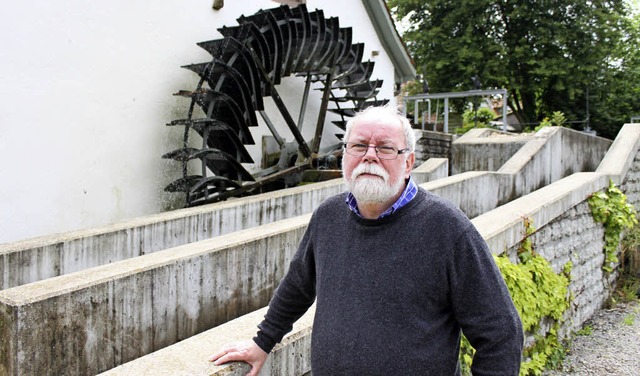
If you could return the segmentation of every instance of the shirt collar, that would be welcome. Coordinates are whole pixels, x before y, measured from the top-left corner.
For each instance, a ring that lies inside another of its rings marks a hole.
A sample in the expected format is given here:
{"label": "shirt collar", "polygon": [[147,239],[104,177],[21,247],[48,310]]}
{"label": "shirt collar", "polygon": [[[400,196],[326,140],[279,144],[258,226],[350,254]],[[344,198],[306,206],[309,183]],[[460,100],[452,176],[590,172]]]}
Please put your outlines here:
{"label": "shirt collar", "polygon": [[[393,205],[379,216],[378,219],[388,216],[392,214],[396,211],[410,202],[416,195],[418,191],[418,188],[414,181],[411,175],[407,184],[405,188],[400,196]],[[349,192],[345,200],[346,203],[350,209],[352,211],[359,216],[362,217],[359,211],[357,206],[357,202],[355,198],[351,192]]]}

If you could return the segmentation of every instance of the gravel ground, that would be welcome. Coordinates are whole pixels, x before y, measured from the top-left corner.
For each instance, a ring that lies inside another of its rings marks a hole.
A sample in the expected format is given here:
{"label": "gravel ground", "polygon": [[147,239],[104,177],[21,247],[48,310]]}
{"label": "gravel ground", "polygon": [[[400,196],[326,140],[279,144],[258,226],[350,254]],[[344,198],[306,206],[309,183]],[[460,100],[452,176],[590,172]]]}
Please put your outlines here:
{"label": "gravel ground", "polygon": [[636,301],[631,303],[622,303],[613,308],[600,310],[584,325],[592,328],[591,334],[576,335],[570,345],[569,351],[565,359],[561,370],[544,372],[544,376],[577,375],[598,376],[602,375],[629,376],[640,376],[640,303]]}

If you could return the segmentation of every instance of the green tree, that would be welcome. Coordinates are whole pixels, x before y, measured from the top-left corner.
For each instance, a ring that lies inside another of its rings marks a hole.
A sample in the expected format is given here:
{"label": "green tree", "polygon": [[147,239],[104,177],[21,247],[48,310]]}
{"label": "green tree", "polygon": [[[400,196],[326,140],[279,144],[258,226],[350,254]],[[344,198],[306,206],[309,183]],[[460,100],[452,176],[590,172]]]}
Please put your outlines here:
{"label": "green tree", "polygon": [[[493,88],[505,87],[509,92],[508,104],[521,123],[536,123],[547,113],[559,110],[566,115],[569,122],[587,119],[587,95],[589,95],[591,126],[598,131],[595,119],[611,120],[615,117],[594,113],[607,109],[605,92],[612,89],[612,81],[620,79],[615,76],[628,75],[626,64],[613,73],[611,65],[620,64],[619,54],[623,52],[622,41],[632,38],[624,0],[558,0],[554,1],[532,0],[515,1],[497,0],[387,0],[388,4],[397,19],[407,19],[410,26],[402,35],[421,75],[427,79],[432,92],[467,90],[472,87],[471,77],[478,76],[484,87]],[[639,86],[637,70],[629,83],[630,88],[616,88],[628,92]],[[638,55],[637,48],[632,54]]]}
{"label": "green tree", "polygon": [[592,127],[597,130],[600,135],[611,138],[616,135],[621,125],[630,121],[631,116],[640,115],[640,16],[636,14],[624,20],[624,35],[616,44],[614,52],[607,61],[608,67],[592,84],[590,94],[590,103],[593,110],[590,110]]}

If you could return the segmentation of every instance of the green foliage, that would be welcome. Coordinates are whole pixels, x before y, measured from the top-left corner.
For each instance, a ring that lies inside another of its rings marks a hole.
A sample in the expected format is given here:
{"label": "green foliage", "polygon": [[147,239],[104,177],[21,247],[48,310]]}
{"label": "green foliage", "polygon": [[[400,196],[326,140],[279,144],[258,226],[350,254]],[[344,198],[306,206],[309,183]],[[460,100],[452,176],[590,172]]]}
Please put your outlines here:
{"label": "green foliage", "polygon": [[566,122],[565,114],[560,111],[554,111],[552,115],[551,122],[553,126],[563,126]]}
{"label": "green foliage", "polygon": [[616,294],[622,302],[630,302],[638,300],[638,296],[640,293],[640,279],[626,273],[621,275],[621,277],[617,285]]}
{"label": "green foliage", "polygon": [[527,217],[523,218],[524,224],[524,234],[523,239],[520,243],[517,253],[520,260],[523,264],[527,263],[534,255],[533,246],[532,242],[531,237],[535,232],[535,228],[531,219]]}
{"label": "green foliage", "polygon": [[632,326],[634,323],[636,318],[635,315],[631,314],[629,315],[628,315],[623,319],[623,323],[628,326]]}
{"label": "green foliage", "polygon": [[591,195],[588,201],[594,220],[604,225],[604,246],[605,260],[603,266],[603,270],[608,273],[612,272],[615,265],[619,261],[617,257],[618,248],[623,230],[631,228],[638,223],[636,216],[635,208],[630,204],[627,203],[626,195],[616,187],[611,180],[609,186],[604,192],[600,191]]}
{"label": "green foliage", "polygon": [[477,111],[470,109],[463,113],[463,125],[477,125],[477,127],[485,127],[489,126],[491,121],[495,118],[495,113],[490,109],[485,107],[477,108]]}
{"label": "green foliage", "polygon": [[538,255],[534,255],[524,263],[514,264],[504,257],[495,258],[508,286],[515,304],[519,311],[525,331],[533,332],[537,329],[541,319],[546,316],[561,321],[563,312],[568,308],[567,289],[569,280],[563,275],[559,275],[554,273],[548,261]]}
{"label": "green foliage", "polygon": [[[540,328],[541,321],[545,318],[553,319],[554,323],[552,327],[545,336],[536,335],[533,345],[525,349],[523,356],[528,359],[521,366],[520,376],[540,375],[545,367],[553,367],[563,359],[565,350],[557,338],[557,330],[565,312],[569,306],[568,290],[569,280],[572,265],[569,263],[564,266],[562,274],[555,274],[548,261],[535,253],[530,237],[535,231],[531,219],[525,218],[525,235],[518,250],[520,263],[514,264],[505,256],[494,256],[496,263],[502,274],[522,321],[525,332],[530,333],[536,333]],[[468,341],[463,340],[461,351],[461,359],[462,369],[469,370],[473,353],[472,349]]]}
{"label": "green foliage", "polygon": [[[471,77],[478,76],[484,88],[505,88],[509,91],[508,105],[522,123],[534,123],[555,109],[562,111],[569,120],[590,120],[590,126],[604,136],[612,138],[632,114],[640,114],[640,103],[636,100],[640,93],[640,33],[638,17],[626,9],[624,0],[598,1],[568,0],[549,2],[526,0],[522,2],[486,0],[468,0],[462,4],[445,0],[386,0],[396,20],[402,19],[409,24],[402,36],[415,62],[418,71],[428,82],[432,93],[474,89]],[[586,108],[589,100],[589,114]]]}
{"label": "green foliage", "polygon": [[455,130],[456,133],[461,134],[465,133],[471,129],[476,128],[483,128],[490,127],[490,122],[496,117],[493,111],[485,107],[480,107],[477,111],[470,109],[464,112],[462,116],[463,122],[463,126]]}
{"label": "green foliage", "polygon": [[524,356],[530,359],[523,363],[521,369],[520,376],[540,374],[550,360],[563,350],[557,339],[557,328],[562,319],[563,314],[569,306],[569,301],[567,297],[567,289],[569,281],[564,275],[558,275],[554,273],[548,261],[538,255],[533,254],[525,263],[513,264],[505,257],[496,257],[496,261],[504,277],[512,297],[520,315],[526,332],[535,333],[539,328],[541,320],[546,317],[551,318],[556,321],[553,327],[544,337],[537,336],[534,345],[525,350]]}
{"label": "green foliage", "polygon": [[564,358],[566,351],[557,338],[557,330],[558,324],[549,331],[545,337],[539,335],[535,336],[535,343],[524,353],[529,356],[529,360],[522,363],[519,376],[525,376],[542,375],[543,370],[557,368],[561,363]]}
{"label": "green foliage", "polygon": [[566,119],[563,113],[559,111],[554,111],[550,120],[547,116],[540,123],[534,130],[536,132],[541,129],[548,126],[562,126],[566,123]]}
{"label": "green foliage", "polygon": [[619,129],[619,125],[628,122],[630,116],[640,114],[640,103],[637,99],[640,95],[639,79],[640,73],[640,25],[640,16],[636,13],[629,12],[629,16],[621,21],[624,32],[623,37],[614,44],[614,52],[607,62],[607,68],[590,86],[590,108],[592,127],[597,130],[599,134],[605,137],[613,138]]}
{"label": "green foliage", "polygon": [[580,330],[576,333],[577,335],[584,336],[588,336],[592,334],[593,328],[591,325],[586,325]]}
{"label": "green foliage", "polygon": [[553,126],[549,118],[547,117],[543,118],[543,119],[538,126],[533,129],[534,132],[536,132],[545,127]]}
{"label": "green foliage", "polygon": [[573,263],[570,261],[566,263],[563,268],[563,275],[568,279],[570,279],[571,273],[571,271],[573,267]]}
{"label": "green foliage", "polygon": [[475,350],[470,344],[467,338],[463,334],[461,341],[460,352],[460,356],[461,375],[471,375],[471,366],[474,354],[475,354]]}

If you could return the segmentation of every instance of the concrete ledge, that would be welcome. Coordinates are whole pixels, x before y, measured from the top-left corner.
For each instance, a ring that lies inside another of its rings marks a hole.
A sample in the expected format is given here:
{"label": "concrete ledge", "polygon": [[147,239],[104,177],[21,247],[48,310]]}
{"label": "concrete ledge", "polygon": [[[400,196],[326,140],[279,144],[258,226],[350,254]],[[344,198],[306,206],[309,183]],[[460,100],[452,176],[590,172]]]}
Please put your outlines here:
{"label": "concrete ledge", "polygon": [[[13,243],[0,244],[0,290],[38,281],[182,245],[312,212],[326,198],[344,191],[346,188],[341,178],[198,207],[185,209],[134,219],[96,228],[46,236]],[[422,182],[448,176],[448,159],[434,159],[418,167],[417,179]]]}
{"label": "concrete ledge", "polygon": [[151,253],[232,232],[312,212],[325,199],[346,189],[341,178],[328,181],[192,208],[182,209],[121,222],[106,226],[35,238],[13,243],[0,244],[0,290],[66,274],[101,265]]}
{"label": "concrete ledge", "polygon": [[[611,175],[599,173],[577,173],[541,189],[488,212],[473,219],[472,221],[489,245],[492,252],[499,254],[516,245],[522,240],[524,228],[523,218],[527,217],[533,219],[535,228],[541,228],[557,218],[561,217],[569,210],[582,202],[594,192],[607,187]],[[463,176],[452,177],[441,181],[423,184],[433,190],[470,180],[483,178],[489,173],[468,173]],[[174,357],[178,359],[200,347],[195,343],[191,344],[184,343],[185,347],[172,346],[166,349],[162,355],[166,357]],[[311,337],[312,322],[305,321],[295,328],[289,335],[301,339]],[[153,367],[153,361],[149,358],[142,358],[125,365],[134,370],[143,370],[147,367]],[[281,364],[280,375],[300,375],[305,374],[306,370],[287,369],[287,365]],[[289,347],[288,351],[298,353],[303,357],[307,357],[309,353],[308,348],[302,349],[291,346],[285,341],[281,346]],[[633,161],[638,151],[637,149],[627,148],[627,153],[617,154],[625,161],[629,160]],[[247,339],[253,336],[253,331],[249,334],[243,333],[225,340],[231,341]],[[235,332],[234,328],[237,324],[231,322],[222,325],[215,329]],[[194,353],[193,362],[201,362],[207,358],[208,353],[199,355]],[[260,314],[248,319],[256,325],[261,321],[262,315]],[[265,371],[264,375],[271,375],[276,374],[270,371]],[[190,375],[200,375],[205,373],[194,372]],[[174,368],[175,372],[180,372],[179,368]],[[245,366],[244,372],[249,368]],[[495,174],[499,176],[506,174]]]}
{"label": "concrete ledge", "polygon": [[453,175],[469,171],[496,171],[502,166],[530,140],[534,137],[532,134],[517,134],[503,133],[492,129],[484,128],[477,128],[469,131],[453,142],[451,146],[452,164],[451,169]]}
{"label": "concrete ledge", "polygon": [[495,133],[502,133],[498,131],[488,128],[473,128],[456,139],[454,143],[460,144],[465,143],[469,143],[486,142],[484,139]]}
{"label": "concrete ledge", "polygon": [[[441,179],[422,184],[422,187],[453,202],[468,216],[472,218],[537,190],[574,173],[578,173],[595,170],[596,166],[595,160],[600,160],[604,155],[611,141],[584,134],[566,128],[546,127],[539,131],[496,172],[465,172]],[[478,142],[476,137],[485,136],[492,133],[479,129],[470,137],[463,137],[456,142],[464,141],[468,143]],[[583,157],[577,158],[575,151],[581,145],[592,145]],[[625,158],[632,163],[634,158],[629,156],[631,148],[627,147],[625,152],[617,153],[617,158]]]}
{"label": "concrete ledge", "polygon": [[500,168],[497,172],[515,175],[513,197],[520,197],[552,183],[562,178],[578,172],[591,172],[596,170],[598,164],[605,156],[611,144],[610,140],[589,135],[566,128],[558,127],[546,127],[538,131],[533,139],[529,141]]}
{"label": "concrete ledge", "polygon": [[[523,236],[523,218],[528,217],[533,219],[535,227],[539,228],[561,216],[568,210],[583,201],[592,193],[607,186],[609,176],[596,173],[581,173],[570,176],[542,189],[482,215],[472,220],[494,253],[499,254],[519,243]],[[238,334],[231,337],[227,337],[213,345],[206,344],[199,338],[190,339],[164,349],[160,352],[133,361],[112,371],[107,375],[143,374],[146,369],[155,370],[150,374],[159,375],[177,374],[192,375],[228,375],[217,369],[207,373],[203,364],[213,350],[202,351],[201,347],[216,348],[227,342],[249,339],[255,335],[255,327],[262,319],[264,311],[259,311],[238,321],[229,322],[200,335],[204,338],[215,338],[217,331]],[[298,355],[303,358],[309,358],[309,348],[301,345],[310,346],[312,322],[307,316],[304,321],[298,323],[288,338],[295,338],[298,346],[294,346],[289,339],[284,341],[277,350]],[[273,372],[273,365],[269,365],[261,375],[302,375],[309,371],[305,368],[292,366],[280,361],[276,354],[270,361],[279,364],[278,372]],[[243,375],[249,370],[247,365],[232,364],[228,366],[231,375]],[[170,362],[166,367],[172,372],[164,373],[164,367],[155,368],[156,358],[161,363],[163,358],[176,360],[173,367]],[[180,358],[190,363],[183,369],[179,362]],[[191,364],[198,364],[198,370]],[[242,367],[240,371],[236,371],[236,367]],[[246,327],[252,328],[247,332]]]}
{"label": "concrete ledge", "polygon": [[531,159],[541,151],[550,138],[558,135],[559,128],[555,127],[545,127],[540,130],[509,159],[498,171],[505,173],[516,174],[524,169]]}
{"label": "concrete ledge", "polygon": [[513,187],[512,183],[513,177],[510,175],[491,172],[466,172],[419,185],[423,188],[454,203],[470,218],[474,217],[493,209],[498,206],[513,199]]}
{"label": "concrete ledge", "polygon": [[538,228],[542,227],[568,210],[586,199],[593,193],[607,187],[609,177],[605,175],[596,173],[577,173],[525,196],[508,203],[475,218],[471,220],[487,242],[493,253],[500,254],[519,243],[524,237],[524,219],[529,218],[533,220],[534,227]]}
{"label": "concrete ledge", "polygon": [[[12,288],[0,292],[0,352],[2,360],[0,374],[91,374],[105,370],[187,338],[244,313],[265,306],[299,242],[309,217],[302,216],[144,255],[30,284]],[[562,214],[566,208],[581,202],[590,194],[607,186],[612,175],[600,173],[582,173],[571,176],[473,220],[495,253],[500,252],[521,240],[523,216],[533,217],[535,226],[540,227]],[[452,198],[464,191],[471,192],[478,201],[480,188],[504,178],[506,174],[478,172],[464,174],[428,184],[432,190],[449,189]],[[619,155],[621,163],[635,158],[638,149],[626,146]],[[181,226],[200,227],[207,231],[206,225],[187,219]],[[302,341],[309,335],[299,332],[291,334]],[[511,189],[513,184],[494,195],[500,197]],[[264,200],[267,195],[247,199]],[[318,184],[337,184],[333,181]],[[234,201],[219,206],[231,205]]]}
{"label": "concrete ledge", "polygon": [[454,140],[456,136],[452,134],[428,130],[416,129],[415,132],[417,139],[423,138],[427,138],[435,140],[450,142]]}
{"label": "concrete ledge", "polygon": [[629,158],[629,155],[635,155],[636,150],[640,149],[640,126],[637,124],[625,124],[618,134],[608,153],[602,160],[596,171],[602,173],[612,175],[612,179],[617,185],[621,185],[629,170],[633,163],[633,158]]}
{"label": "concrete ledge", "polygon": [[[220,366],[215,366],[207,360],[217,350],[226,344],[240,339],[245,340],[254,337],[257,330],[257,325],[266,313],[267,307],[241,317],[158,351],[117,367],[99,375],[102,376],[118,376],[143,375],[166,376],[184,375],[199,376],[244,376],[251,369],[246,363],[233,363]],[[261,371],[261,375],[301,375],[310,371],[310,355],[308,351],[300,351],[296,348],[309,349],[312,323],[315,312],[315,305],[294,324],[292,332],[286,335],[281,342],[273,350]]]}
{"label": "concrete ledge", "polygon": [[448,172],[449,162],[447,158],[430,158],[412,171],[412,175],[417,185],[425,182],[432,181],[439,179],[445,178],[448,176]]}
{"label": "concrete ledge", "polygon": [[310,218],[308,214],[297,217],[134,258],[5,290],[0,292],[0,352],[2,359],[0,374],[65,374],[86,375],[104,371],[182,340],[244,314],[266,306],[293,256]]}

